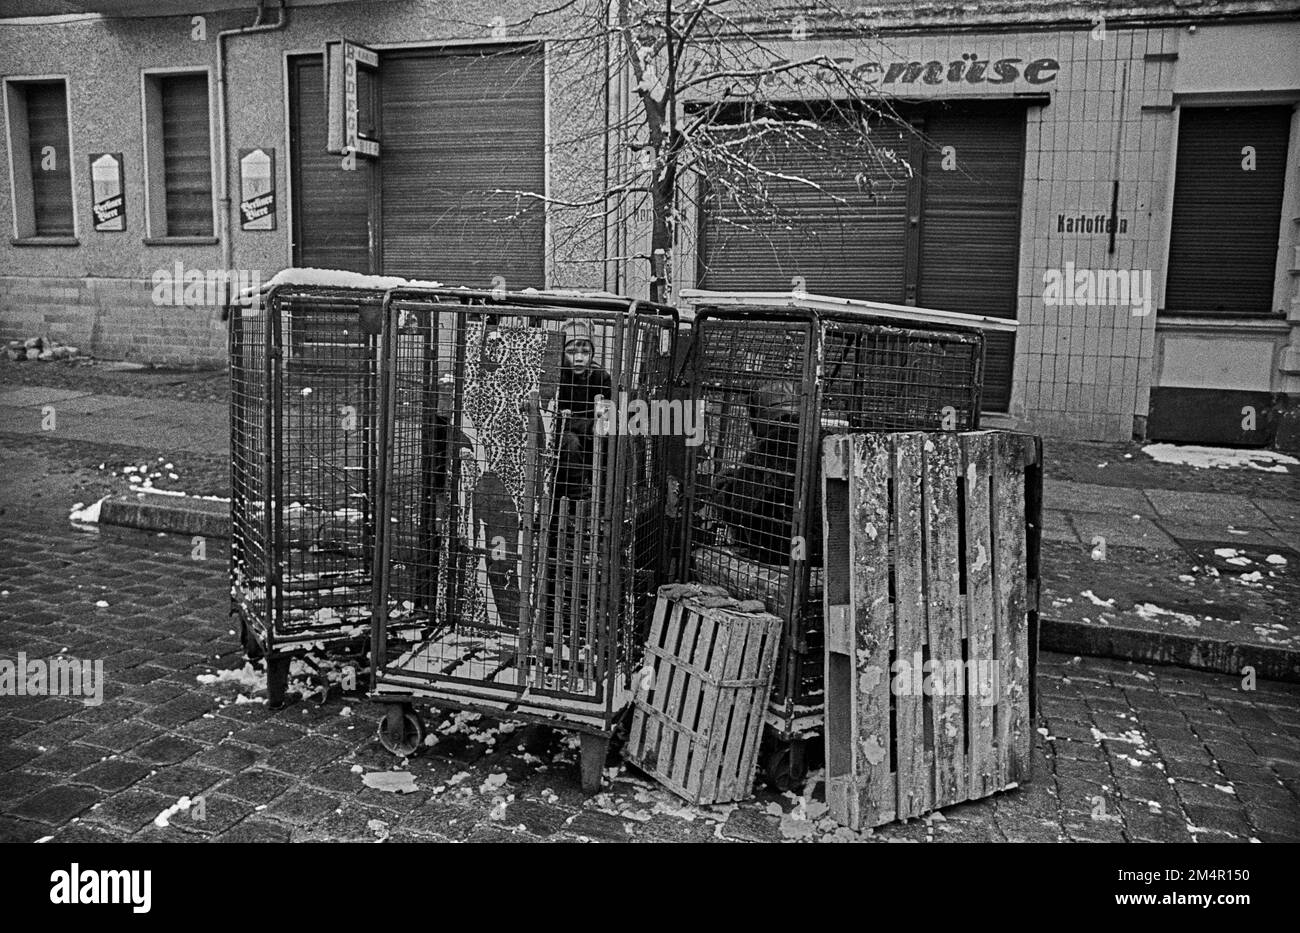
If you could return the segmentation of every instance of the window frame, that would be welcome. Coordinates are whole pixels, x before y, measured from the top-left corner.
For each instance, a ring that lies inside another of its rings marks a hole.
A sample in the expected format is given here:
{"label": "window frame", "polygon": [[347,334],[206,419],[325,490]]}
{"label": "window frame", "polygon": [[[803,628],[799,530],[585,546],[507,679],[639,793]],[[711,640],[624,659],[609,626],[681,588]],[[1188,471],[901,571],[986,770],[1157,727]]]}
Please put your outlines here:
{"label": "window frame", "polygon": [[[1159,301],[1155,313],[1159,326],[1204,326],[1215,328],[1238,326],[1248,328],[1271,323],[1285,324],[1286,312],[1279,310],[1279,303],[1285,303],[1290,275],[1287,264],[1289,251],[1288,228],[1292,222],[1287,209],[1300,194],[1300,180],[1296,177],[1300,164],[1300,94],[1293,92],[1261,92],[1252,94],[1207,92],[1175,95],[1172,128],[1169,141],[1167,172],[1164,188],[1165,201],[1160,233],[1163,240],[1159,274]],[[1174,200],[1177,186],[1177,165],[1183,111],[1193,109],[1268,107],[1292,107],[1285,172],[1281,193],[1281,215],[1279,221],[1271,306],[1269,311],[1255,314],[1227,313],[1168,308],[1167,297],[1171,270],[1170,251],[1173,239]]]}
{"label": "window frame", "polygon": [[[69,73],[32,75],[10,75],[3,78],[3,89],[6,143],[9,150],[9,180],[11,196],[12,231],[11,244],[15,246],[80,246],[80,218],[78,208],[78,177],[77,160],[74,156],[73,127],[71,116],[71,86]],[[18,158],[18,154],[29,151],[29,131],[24,87],[35,84],[45,84],[62,82],[64,93],[72,225],[72,235],[44,235],[36,233],[34,190],[30,157]],[[19,115],[19,94],[24,94]]]}
{"label": "window frame", "polygon": [[[146,246],[189,245],[212,245],[219,242],[219,220],[218,135],[213,124],[216,104],[214,84],[210,67],[205,66],[145,68],[141,70],[141,143],[144,201],[144,242]],[[167,231],[166,209],[167,197],[162,132],[161,80],[169,77],[203,74],[207,80],[209,145],[209,170],[211,182],[211,234],[173,236]]]}

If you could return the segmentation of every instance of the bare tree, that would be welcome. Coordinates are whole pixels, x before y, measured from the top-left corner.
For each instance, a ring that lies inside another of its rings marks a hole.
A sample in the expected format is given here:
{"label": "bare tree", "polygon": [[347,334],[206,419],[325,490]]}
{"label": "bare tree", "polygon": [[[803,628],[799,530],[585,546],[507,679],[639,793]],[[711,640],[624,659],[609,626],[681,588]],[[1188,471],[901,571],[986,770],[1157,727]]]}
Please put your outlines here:
{"label": "bare tree", "polygon": [[[558,101],[589,100],[594,106],[569,115],[550,148],[581,167],[580,177],[555,185],[550,193],[496,190],[489,194],[515,197],[517,216],[543,205],[548,212],[555,247],[590,254],[611,227],[648,213],[649,249],[617,258],[649,261],[651,298],[666,300],[672,290],[672,254],[687,218],[695,216],[703,198],[725,211],[726,223],[751,231],[790,229],[802,221],[785,210],[790,190],[810,191],[830,205],[871,196],[872,185],[913,172],[897,146],[898,129],[907,125],[877,85],[879,73],[861,64],[880,57],[881,40],[868,19],[822,0],[562,0],[508,26],[511,31],[548,35],[552,91]],[[818,171],[800,175],[787,169],[791,151],[806,155],[797,164],[818,166]],[[603,152],[602,171],[593,171],[589,161]]]}

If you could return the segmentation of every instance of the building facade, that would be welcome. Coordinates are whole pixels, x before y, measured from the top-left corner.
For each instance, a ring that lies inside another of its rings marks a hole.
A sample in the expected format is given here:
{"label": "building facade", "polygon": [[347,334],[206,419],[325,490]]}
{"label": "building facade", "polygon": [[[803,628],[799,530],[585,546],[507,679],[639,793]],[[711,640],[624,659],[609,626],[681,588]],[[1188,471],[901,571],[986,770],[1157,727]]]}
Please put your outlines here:
{"label": "building facade", "polygon": [[[1122,441],[1131,437],[1292,447],[1300,441],[1300,27],[1295,3],[1050,4],[1024,0],[986,5],[853,4],[880,31],[869,41],[842,38],[822,20],[771,39],[773,61],[827,54],[877,89],[901,118],[881,131],[881,145],[903,153],[911,171],[851,185],[832,203],[790,202],[806,221],[799,231],[746,231],[729,222],[725,205],[700,196],[679,228],[672,279],[676,287],[783,288],[1015,317],[1018,334],[989,344],[985,421],[1058,436]],[[220,3],[180,16],[130,0],[61,4],[29,1],[0,26],[9,179],[0,197],[13,234],[0,242],[0,338],[49,335],[102,356],[161,362],[221,361],[225,352],[221,277],[265,278],[287,265],[342,268],[475,285],[582,287],[645,294],[646,213],[569,210],[627,175],[631,158],[612,128],[638,106],[624,78],[607,79],[599,46],[575,47],[579,21],[538,20],[530,3],[349,2]],[[358,145],[378,147],[375,155],[341,155],[339,117],[326,106],[327,84],[354,66]],[[775,76],[763,88],[773,101],[811,98],[810,88]],[[816,173],[792,154],[789,171]],[[342,40],[357,48],[349,67]]]}

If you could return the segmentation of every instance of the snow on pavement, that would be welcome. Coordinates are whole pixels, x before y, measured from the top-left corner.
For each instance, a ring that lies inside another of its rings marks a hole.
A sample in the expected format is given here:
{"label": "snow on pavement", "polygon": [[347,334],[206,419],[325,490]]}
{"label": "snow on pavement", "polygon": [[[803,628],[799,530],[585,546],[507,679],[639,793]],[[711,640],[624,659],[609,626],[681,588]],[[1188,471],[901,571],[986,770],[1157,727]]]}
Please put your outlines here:
{"label": "snow on pavement", "polygon": [[1240,449],[1168,444],[1149,444],[1141,450],[1155,461],[1169,464],[1190,466],[1197,469],[1216,468],[1221,469],[1246,468],[1275,473],[1288,473],[1287,465],[1300,465],[1300,461],[1293,457],[1273,451],[1254,449]]}

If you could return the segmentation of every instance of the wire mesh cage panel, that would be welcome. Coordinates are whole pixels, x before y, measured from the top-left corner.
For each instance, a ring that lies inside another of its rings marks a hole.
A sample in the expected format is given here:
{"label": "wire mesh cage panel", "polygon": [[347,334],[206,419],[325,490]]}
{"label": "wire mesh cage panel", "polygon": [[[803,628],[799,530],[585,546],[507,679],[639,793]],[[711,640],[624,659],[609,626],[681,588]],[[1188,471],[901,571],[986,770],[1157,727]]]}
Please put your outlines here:
{"label": "wire mesh cage panel", "polygon": [[377,359],[383,291],[282,285],[257,307],[234,318],[231,326],[232,600],[241,619],[249,652],[280,658],[311,647],[336,648],[343,642],[365,645],[371,611],[377,423]]}
{"label": "wire mesh cage panel", "polygon": [[626,702],[632,667],[638,659],[656,588],[664,580],[663,449],[675,424],[668,387],[676,322],[670,311],[626,301],[430,290],[392,293],[384,318],[382,524],[375,623],[376,697],[410,697],[605,730]]}
{"label": "wire mesh cage panel", "polygon": [[822,714],[822,528],[818,450],[822,434],[851,431],[928,430],[960,431],[978,427],[984,337],[976,330],[905,328],[858,315],[743,307],[703,309],[695,321],[695,340],[690,353],[691,397],[704,401],[704,441],[688,451],[689,517],[685,530],[686,579],[724,586],[733,596],[761,600],[786,623],[767,720],[781,740],[798,739],[820,729]]}

